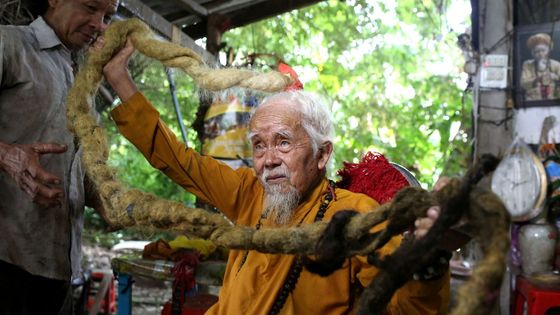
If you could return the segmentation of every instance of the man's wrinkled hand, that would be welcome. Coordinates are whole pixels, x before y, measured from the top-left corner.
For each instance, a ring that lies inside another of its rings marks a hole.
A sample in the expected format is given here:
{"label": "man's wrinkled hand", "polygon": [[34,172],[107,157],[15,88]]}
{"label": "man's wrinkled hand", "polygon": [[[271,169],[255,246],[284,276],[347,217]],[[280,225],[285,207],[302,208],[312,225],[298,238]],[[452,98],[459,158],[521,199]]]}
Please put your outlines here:
{"label": "man's wrinkled hand", "polygon": [[0,169],[7,173],[17,184],[17,185],[31,197],[34,202],[43,206],[48,207],[61,205],[63,196],[63,190],[51,186],[58,185],[62,182],[57,176],[45,170],[40,164],[39,160],[41,155],[46,154],[57,154],[65,152],[68,146],[54,143],[35,143],[33,144],[3,144],[0,148]]}
{"label": "man's wrinkled hand", "polygon": [[[131,39],[128,37],[124,47],[115,54],[107,63],[103,68],[103,73],[108,82],[112,85],[117,84],[121,80],[130,76],[129,74],[128,67],[129,61],[132,55],[135,50]],[[100,41],[102,42],[98,45],[104,45],[104,41]]]}
{"label": "man's wrinkled hand", "polygon": [[[137,92],[138,90],[129,72],[128,67],[129,61],[135,49],[131,38],[127,38],[125,45],[107,62],[103,68],[103,73],[107,83],[112,87],[119,97],[121,101],[125,102]],[[99,37],[90,50],[90,52],[94,53],[102,49],[105,44],[105,40],[103,37]]]}

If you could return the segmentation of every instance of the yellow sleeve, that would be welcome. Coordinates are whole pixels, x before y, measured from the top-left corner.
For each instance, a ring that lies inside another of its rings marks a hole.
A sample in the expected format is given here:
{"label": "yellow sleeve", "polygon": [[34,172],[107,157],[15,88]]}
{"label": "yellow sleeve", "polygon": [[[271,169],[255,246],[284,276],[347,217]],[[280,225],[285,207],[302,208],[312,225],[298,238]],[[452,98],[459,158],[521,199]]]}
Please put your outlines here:
{"label": "yellow sleeve", "polygon": [[439,279],[433,280],[411,280],[397,291],[393,296],[388,308],[389,315],[441,315],[448,314],[450,291],[450,275],[449,271]]}
{"label": "yellow sleeve", "polygon": [[[236,196],[245,186],[244,181],[253,177],[251,171],[245,168],[234,170],[228,166],[210,157],[201,156],[196,152],[177,139],[173,132],[161,121],[159,113],[141,93],[137,92],[131,98],[114,109],[111,114],[121,134],[135,145],[153,167],[163,172],[175,182],[204,201],[216,206],[229,218],[235,220],[238,215],[232,211],[235,209],[237,200]],[[212,174],[212,180],[208,180],[208,174]]]}

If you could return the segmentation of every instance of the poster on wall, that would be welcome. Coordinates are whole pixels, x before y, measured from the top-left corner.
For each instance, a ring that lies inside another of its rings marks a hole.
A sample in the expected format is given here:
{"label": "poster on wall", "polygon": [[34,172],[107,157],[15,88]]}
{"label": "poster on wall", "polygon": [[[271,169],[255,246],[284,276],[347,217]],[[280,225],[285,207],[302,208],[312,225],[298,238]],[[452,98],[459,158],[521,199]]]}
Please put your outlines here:
{"label": "poster on wall", "polygon": [[236,168],[244,165],[249,166],[252,155],[252,148],[248,138],[249,122],[251,114],[258,102],[258,98],[253,95],[240,96],[231,94],[220,97],[216,97],[206,113],[204,120],[204,135],[201,152],[204,155],[208,155],[220,160],[235,169]]}
{"label": "poster on wall", "polygon": [[543,106],[555,106],[560,105],[560,23],[547,23],[542,24],[523,26],[518,26],[515,38],[515,56],[514,77],[516,89],[516,107],[521,108]]}

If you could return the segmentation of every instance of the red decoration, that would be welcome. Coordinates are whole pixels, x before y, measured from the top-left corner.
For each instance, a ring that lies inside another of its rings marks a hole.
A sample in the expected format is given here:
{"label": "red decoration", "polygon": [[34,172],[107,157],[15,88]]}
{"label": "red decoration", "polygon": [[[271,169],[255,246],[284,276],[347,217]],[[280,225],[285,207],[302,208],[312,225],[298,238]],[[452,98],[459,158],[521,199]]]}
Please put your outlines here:
{"label": "red decoration", "polygon": [[200,254],[195,251],[189,251],[182,254],[184,255],[182,259],[176,262],[174,266],[171,271],[174,277],[173,286],[173,295],[172,299],[178,301],[177,305],[180,309],[184,303],[187,292],[195,288],[196,284],[195,277],[195,271],[199,261]]}
{"label": "red decoration", "polygon": [[294,81],[295,82],[291,85],[285,88],[285,91],[299,90],[303,90],[303,85],[299,79],[297,73],[288,65],[280,61],[279,63],[278,61],[278,71],[285,74],[289,74]]}
{"label": "red decoration", "polygon": [[410,185],[407,180],[395,167],[394,168],[382,154],[375,152],[367,152],[359,163],[354,163],[344,162],[344,167],[336,173],[343,178],[337,184],[338,187],[346,189],[356,193],[362,193],[367,195],[376,200],[378,203],[383,204],[391,200],[396,193],[403,188]]}

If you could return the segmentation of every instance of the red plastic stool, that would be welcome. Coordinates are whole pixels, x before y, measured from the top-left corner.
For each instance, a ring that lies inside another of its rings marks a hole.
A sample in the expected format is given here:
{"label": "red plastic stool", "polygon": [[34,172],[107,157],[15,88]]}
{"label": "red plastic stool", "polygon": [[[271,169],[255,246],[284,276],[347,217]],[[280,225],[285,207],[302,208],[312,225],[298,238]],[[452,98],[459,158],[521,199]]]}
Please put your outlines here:
{"label": "red plastic stool", "polygon": [[550,309],[554,307],[560,307],[560,276],[552,276],[546,281],[536,279],[527,278],[523,276],[518,276],[516,281],[515,300],[513,315],[522,315],[524,310],[524,304],[527,303],[527,315],[544,315]]}
{"label": "red plastic stool", "polygon": [[116,296],[114,278],[111,270],[94,270],[91,275],[90,291],[90,295],[87,300],[86,309],[90,313],[96,313],[101,312],[107,314],[112,314],[116,312]]}

